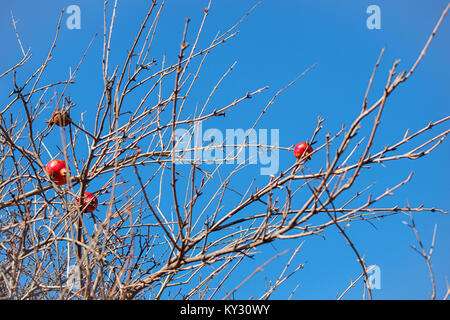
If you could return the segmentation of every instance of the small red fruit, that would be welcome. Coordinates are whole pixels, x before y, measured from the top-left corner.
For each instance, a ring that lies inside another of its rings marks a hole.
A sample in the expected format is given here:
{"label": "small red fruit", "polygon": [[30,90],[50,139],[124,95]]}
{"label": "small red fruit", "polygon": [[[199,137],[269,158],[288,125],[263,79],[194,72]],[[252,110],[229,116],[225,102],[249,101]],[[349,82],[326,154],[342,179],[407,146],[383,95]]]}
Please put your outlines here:
{"label": "small red fruit", "polygon": [[304,159],[308,160],[312,158],[311,157],[310,155],[313,151],[312,147],[305,142],[300,142],[302,143],[297,144],[294,149],[294,154],[297,159],[299,159],[305,156],[307,157]]}
{"label": "small red fruit", "polygon": [[52,180],[58,185],[63,185],[67,183],[67,169],[66,162],[62,160],[57,159],[49,161],[46,166],[46,170]]}
{"label": "small red fruit", "polygon": [[[91,212],[95,211],[98,205],[98,201],[97,197],[92,193],[87,191],[84,194],[82,207],[81,209],[85,212]],[[79,205],[80,203],[80,198],[77,198],[77,201]]]}

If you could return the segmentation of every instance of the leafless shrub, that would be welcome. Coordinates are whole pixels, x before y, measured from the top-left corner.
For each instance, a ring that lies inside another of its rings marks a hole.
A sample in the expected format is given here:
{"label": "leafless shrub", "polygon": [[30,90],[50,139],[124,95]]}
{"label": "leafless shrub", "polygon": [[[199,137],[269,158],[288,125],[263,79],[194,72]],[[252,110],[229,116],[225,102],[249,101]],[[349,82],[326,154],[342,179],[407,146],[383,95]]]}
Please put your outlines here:
{"label": "leafless shrub", "polygon": [[[385,81],[384,91],[374,103],[369,103],[368,96],[384,51],[382,50],[376,63],[359,113],[351,124],[323,140],[316,138],[326,122],[320,117],[309,141],[316,143],[314,153],[326,154],[322,168],[315,173],[309,170],[304,159],[297,160],[262,185],[250,184],[237,202],[235,193],[229,186],[230,182],[247,168],[246,164],[229,165],[219,162],[212,166],[192,159],[190,165],[180,164],[181,155],[176,148],[176,129],[182,127],[192,132],[197,124],[223,116],[268,87],[263,87],[231,99],[229,104],[213,109],[207,104],[228,71],[220,79],[202,107],[196,108],[186,102],[207,57],[213,50],[235,36],[242,19],[226,31],[220,34],[204,49],[197,44],[210,8],[205,8],[203,20],[191,43],[186,42],[190,33],[188,19],[182,36],[177,62],[170,65],[151,57],[152,42],[163,5],[152,2],[121,66],[112,68],[110,62],[111,38],[118,4],[116,0],[110,7],[105,3],[102,62],[103,88],[98,101],[86,114],[75,116],[76,97],[70,97],[66,93],[89,49],[85,51],[77,67],[67,80],[42,85],[42,77],[51,61],[61,25],[61,16],[46,59],[25,81],[18,81],[16,76],[30,59],[32,53],[24,50],[18,32],[17,37],[23,55],[17,64],[0,74],[0,78],[11,78],[10,102],[2,107],[0,113],[0,296],[9,299],[129,299],[136,298],[159,299],[171,291],[170,298],[191,298],[214,299],[240,263],[254,254],[261,245],[285,239],[298,239],[321,234],[327,229],[337,227],[353,250],[361,266],[361,279],[367,280],[367,266],[357,247],[357,243],[346,234],[346,224],[355,221],[370,221],[383,216],[422,211],[445,212],[439,209],[419,207],[378,207],[377,203],[410,181],[411,175],[382,194],[369,194],[363,204],[352,206],[367,193],[367,189],[346,193],[365,169],[403,159],[417,159],[427,155],[443,142],[450,130],[444,128],[450,117],[429,122],[416,132],[406,131],[403,138],[381,150],[373,150],[373,144],[387,100],[394,91],[410,78],[421,61],[447,12],[446,8],[416,61],[409,70],[397,72],[399,61],[394,62]],[[45,169],[45,159],[65,159],[71,169],[68,184],[60,186],[51,181]],[[84,213],[76,201],[88,189],[96,192],[105,215]],[[267,299],[278,286],[300,269],[302,265],[288,269],[300,246],[292,254],[288,264],[260,298]],[[280,94],[303,74],[275,94],[255,120],[253,128]],[[362,123],[371,121],[375,115],[369,136],[356,139]],[[421,145],[413,144],[434,126],[442,129]],[[46,141],[60,135],[59,151],[51,155]],[[130,96],[139,103],[132,112],[123,111]],[[257,145],[259,152],[266,152],[270,149],[293,150],[289,147]],[[249,147],[247,140],[233,146],[235,152]],[[193,149],[221,148],[204,143]],[[336,199],[345,200],[341,206],[336,206]],[[422,246],[419,252],[429,261]],[[188,75],[188,65],[196,71]],[[239,284],[226,298],[239,289]],[[193,278],[201,280],[193,284]]]}

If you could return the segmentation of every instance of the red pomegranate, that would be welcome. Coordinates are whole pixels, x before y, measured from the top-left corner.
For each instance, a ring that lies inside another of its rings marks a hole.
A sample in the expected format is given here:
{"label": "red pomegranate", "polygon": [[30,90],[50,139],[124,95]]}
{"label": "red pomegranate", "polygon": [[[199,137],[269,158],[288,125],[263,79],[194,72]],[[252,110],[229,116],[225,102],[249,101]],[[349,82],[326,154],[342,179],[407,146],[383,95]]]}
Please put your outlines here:
{"label": "red pomegranate", "polygon": [[67,183],[67,169],[66,162],[63,160],[57,159],[49,161],[46,166],[46,170],[52,180],[58,185],[63,185]]}
{"label": "red pomegranate", "polygon": [[297,144],[294,149],[294,154],[297,159],[299,159],[305,156],[306,156],[305,159],[307,160],[311,159],[311,155],[310,155],[313,151],[312,147],[310,145],[305,142],[300,142],[302,143]]}
{"label": "red pomegranate", "polygon": [[[82,208],[82,210],[85,212],[91,212],[95,211],[98,205],[98,200],[96,196],[92,193],[87,191],[84,194]],[[79,205],[80,203],[80,198],[77,198],[77,201]]]}

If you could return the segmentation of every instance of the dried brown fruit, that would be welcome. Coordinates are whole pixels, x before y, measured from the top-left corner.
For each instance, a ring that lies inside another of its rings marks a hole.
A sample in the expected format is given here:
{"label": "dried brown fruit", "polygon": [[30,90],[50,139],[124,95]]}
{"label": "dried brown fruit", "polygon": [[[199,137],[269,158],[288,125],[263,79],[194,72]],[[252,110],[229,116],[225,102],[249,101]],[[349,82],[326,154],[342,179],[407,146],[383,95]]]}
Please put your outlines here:
{"label": "dried brown fruit", "polygon": [[60,127],[64,127],[71,123],[72,121],[69,115],[68,111],[65,111],[55,110],[52,115],[51,119],[47,121],[50,126],[55,125],[59,126]]}

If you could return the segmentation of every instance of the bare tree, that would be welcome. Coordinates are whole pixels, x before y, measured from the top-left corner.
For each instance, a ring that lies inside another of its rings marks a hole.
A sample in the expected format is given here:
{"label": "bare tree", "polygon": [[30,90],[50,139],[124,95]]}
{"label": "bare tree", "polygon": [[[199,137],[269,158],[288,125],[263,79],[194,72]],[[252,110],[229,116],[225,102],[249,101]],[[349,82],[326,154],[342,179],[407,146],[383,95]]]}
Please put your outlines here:
{"label": "bare tree", "polygon": [[[208,102],[234,65],[221,76],[201,107],[188,102],[208,54],[235,36],[241,23],[253,9],[226,31],[218,34],[208,46],[200,49],[199,41],[211,3],[203,11],[203,18],[197,31],[190,36],[190,20],[186,20],[177,60],[173,65],[151,56],[153,40],[164,5],[152,2],[120,66],[112,67],[110,61],[111,43],[118,3],[109,4],[105,1],[102,57],[103,89],[97,102],[85,114],[79,114],[76,98],[66,94],[89,50],[90,44],[68,79],[47,84],[41,84],[59,36],[62,12],[46,59],[36,70],[19,81],[17,75],[32,55],[23,48],[14,18],[12,22],[22,54],[17,64],[0,74],[0,78],[8,79],[12,89],[8,102],[0,110],[0,297],[8,299],[130,299],[189,298],[214,299],[222,297],[225,284],[241,262],[256,254],[261,245],[289,239],[300,239],[321,234],[329,228],[337,228],[351,247],[361,267],[361,279],[368,281],[368,267],[358,249],[357,239],[351,239],[345,230],[348,222],[369,221],[391,215],[424,211],[446,212],[440,209],[420,207],[379,207],[378,202],[409,182],[411,175],[382,194],[370,194],[369,188],[355,190],[355,181],[374,165],[426,156],[442,143],[449,133],[448,124],[449,116],[425,123],[422,129],[412,132],[407,128],[403,138],[381,150],[374,150],[373,143],[382,119],[383,111],[391,94],[411,77],[424,56],[449,8],[445,9],[414,64],[408,70],[398,72],[399,61],[394,62],[385,80],[384,89],[377,100],[370,102],[368,98],[384,49],[376,62],[359,112],[349,126],[320,140],[317,134],[324,129],[325,121],[320,116],[308,142],[315,146],[312,156],[324,155],[322,168],[314,173],[308,167],[305,155],[264,183],[256,185],[252,182],[238,191],[229,184],[248,168],[249,160],[228,165],[248,148],[256,148],[261,155],[277,149],[283,152],[293,151],[291,146],[252,144],[248,133],[240,143],[226,145],[202,141],[190,149],[179,149],[178,129],[183,128],[189,138],[199,124],[224,116],[267,88],[262,87],[230,100],[229,104],[213,109]],[[286,266],[260,297],[265,300],[287,279],[304,266],[290,266],[300,249],[301,243],[292,253]],[[63,159],[68,165],[67,184],[57,184],[45,168],[50,159]],[[231,150],[221,161],[191,159],[185,154],[204,151]],[[311,66],[273,96],[253,122],[253,130],[280,94],[314,66]],[[105,214],[87,211],[84,200],[88,189],[96,195]],[[372,123],[369,136],[356,138],[363,123]],[[423,143],[415,143],[435,126],[441,130]],[[224,296],[229,299],[262,265]],[[58,151],[52,153],[47,143],[56,137],[60,139]],[[429,263],[429,256],[421,244],[420,251]],[[129,101],[136,104],[131,112],[127,107]],[[371,298],[370,285],[363,291]],[[355,285],[353,281],[340,297]]]}

